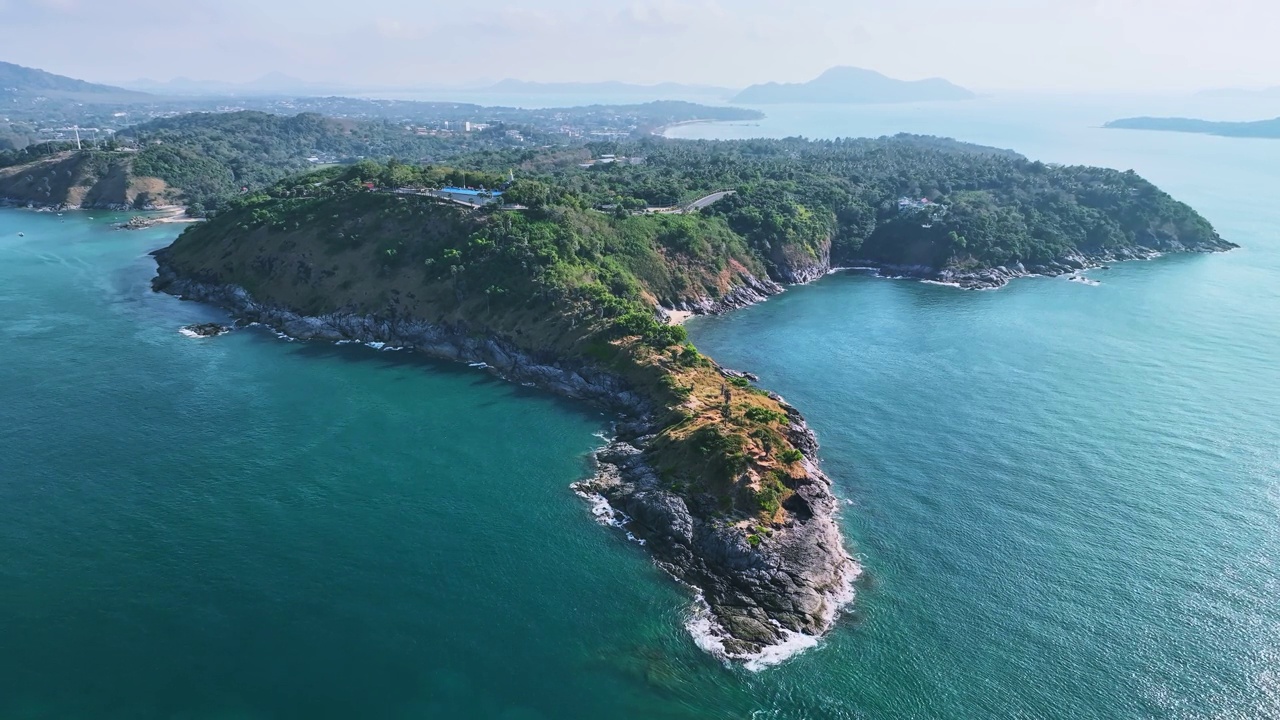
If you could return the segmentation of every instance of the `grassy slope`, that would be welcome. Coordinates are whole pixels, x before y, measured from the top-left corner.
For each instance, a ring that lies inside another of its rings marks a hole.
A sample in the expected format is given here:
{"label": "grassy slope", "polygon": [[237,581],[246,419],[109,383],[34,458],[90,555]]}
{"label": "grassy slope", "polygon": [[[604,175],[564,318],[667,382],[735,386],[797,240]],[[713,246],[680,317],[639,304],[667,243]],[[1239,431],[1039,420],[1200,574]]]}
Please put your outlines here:
{"label": "grassy slope", "polygon": [[698,216],[617,218],[592,211],[556,208],[546,216],[514,212],[472,213],[425,198],[356,192],[333,198],[257,198],[207,224],[191,228],[171,247],[166,260],[182,274],[210,282],[240,284],[261,301],[282,305],[306,314],[345,312],[420,319],[499,337],[529,352],[590,359],[621,377],[659,409],[660,438],[651,446],[651,461],[671,488],[686,496],[703,513],[734,518],[748,526],[782,519],[790,483],[803,477],[798,454],[786,440],[787,421],[783,408],[765,393],[723,376],[716,366],[683,341],[683,329],[652,326],[652,303],[721,294],[764,268],[719,219]]}

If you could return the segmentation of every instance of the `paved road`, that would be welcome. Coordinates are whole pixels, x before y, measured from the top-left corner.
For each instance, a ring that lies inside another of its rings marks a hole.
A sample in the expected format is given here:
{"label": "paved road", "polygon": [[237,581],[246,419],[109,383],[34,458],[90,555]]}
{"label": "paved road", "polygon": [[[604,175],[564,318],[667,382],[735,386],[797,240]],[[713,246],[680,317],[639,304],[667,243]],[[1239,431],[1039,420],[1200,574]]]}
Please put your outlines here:
{"label": "paved road", "polygon": [[735,194],[736,191],[730,190],[713,193],[696,200],[686,206],[686,212],[692,212],[697,211],[709,206],[730,195]]}

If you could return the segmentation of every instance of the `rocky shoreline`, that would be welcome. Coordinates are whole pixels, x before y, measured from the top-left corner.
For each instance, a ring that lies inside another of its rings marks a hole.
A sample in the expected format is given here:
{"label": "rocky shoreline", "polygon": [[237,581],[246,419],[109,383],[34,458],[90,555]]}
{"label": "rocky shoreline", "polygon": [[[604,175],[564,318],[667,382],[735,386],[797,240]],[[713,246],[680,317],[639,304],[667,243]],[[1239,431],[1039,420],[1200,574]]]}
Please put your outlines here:
{"label": "rocky shoreline", "polygon": [[122,203],[88,203],[80,204],[58,203],[49,203],[10,197],[0,197],[0,207],[33,210],[39,212],[60,212],[82,210],[96,210],[110,212],[134,212],[165,213],[155,217],[135,216],[127,222],[119,224],[122,229],[143,229],[159,224],[174,221],[185,216],[187,207],[179,205],[148,205],[141,208]]}
{"label": "rocky shoreline", "polygon": [[[706,297],[691,301],[685,301],[674,304],[673,310],[691,313],[695,315],[717,315],[756,304],[784,291],[784,286],[767,278],[763,280],[749,275],[743,285],[734,288],[722,297],[713,299]],[[666,315],[668,308],[658,308],[660,314]]]}
{"label": "rocky shoreline", "polygon": [[[802,635],[815,639],[829,629],[842,606],[849,601],[858,568],[845,551],[836,519],[838,504],[831,490],[831,482],[816,465],[817,441],[798,411],[787,404],[791,442],[805,453],[806,482],[788,503],[788,524],[757,535],[731,523],[708,520],[693,512],[685,499],[662,488],[655,472],[645,463],[643,451],[658,429],[652,419],[655,410],[614,376],[586,364],[532,356],[497,338],[478,338],[467,331],[409,319],[389,319],[338,313],[312,317],[256,301],[242,287],[204,283],[179,276],[166,264],[164,250],[154,253],[159,267],[153,289],[228,309],[240,322],[258,322],[292,338],[377,343],[413,349],[438,358],[484,364],[501,377],[606,407],[620,414],[619,437],[595,454],[597,474],[573,486],[580,494],[598,496],[625,515],[624,527],[647,544],[658,566],[693,589],[707,610],[707,636],[701,644],[727,659],[751,660]],[[751,304],[783,290],[777,283],[758,282],[722,302]]]}
{"label": "rocky shoreline", "polygon": [[650,409],[642,398],[624,387],[619,379],[585,364],[567,363],[555,358],[534,357],[497,338],[478,338],[463,328],[444,326],[411,319],[388,319],[365,315],[335,313],[316,316],[301,315],[286,308],[258,302],[240,286],[211,284],[180,277],[164,263],[164,250],[153,253],[160,267],[152,283],[153,290],[225,308],[240,322],[262,324],[292,338],[303,340],[339,341],[348,340],[410,348],[437,358],[472,363],[485,363],[494,373],[514,382],[534,384],[561,395],[602,405],[630,419],[648,417]]}
{"label": "rocky shoreline", "polygon": [[755,534],[736,523],[714,519],[691,510],[690,500],[667,490],[644,460],[643,449],[650,439],[641,427],[623,428],[622,435],[596,453],[597,472],[592,478],[573,485],[581,495],[601,498],[609,504],[611,520],[647,546],[657,564],[676,579],[693,588],[705,612],[699,645],[723,658],[759,664],[785,659],[787,646],[806,647],[827,632],[853,595],[853,582],[861,570],[845,550],[837,521],[838,502],[832,492],[831,480],[816,466],[817,440],[795,408],[784,404],[791,419],[789,440],[805,453],[806,480],[787,503],[788,519],[784,525]]}
{"label": "rocky shoreline", "polygon": [[1012,265],[971,270],[914,265],[898,265],[869,260],[855,260],[849,269],[862,269],[873,270],[881,277],[897,279],[916,279],[968,289],[997,289],[1020,277],[1055,277],[1131,260],[1149,260],[1171,253],[1204,253],[1223,252],[1238,248],[1235,244],[1226,241],[1188,246],[1176,241],[1167,241],[1160,249],[1142,246],[1090,253],[1072,252],[1046,264],[1025,265],[1020,262]]}
{"label": "rocky shoreline", "polygon": [[41,211],[46,211],[95,210],[124,212],[135,209],[126,204],[116,203],[92,203],[77,205],[62,203],[47,203],[11,197],[0,197],[0,207],[19,208]]}

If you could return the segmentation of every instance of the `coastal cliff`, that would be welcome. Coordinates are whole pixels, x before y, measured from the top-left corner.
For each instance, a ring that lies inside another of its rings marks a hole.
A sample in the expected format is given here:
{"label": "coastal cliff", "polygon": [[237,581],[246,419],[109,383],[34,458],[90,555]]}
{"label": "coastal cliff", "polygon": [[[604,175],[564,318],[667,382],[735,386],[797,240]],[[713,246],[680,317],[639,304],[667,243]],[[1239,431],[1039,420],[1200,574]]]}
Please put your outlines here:
{"label": "coastal cliff", "polygon": [[0,169],[0,202],[12,205],[44,208],[126,210],[169,206],[176,202],[176,195],[163,181],[153,177],[138,176],[133,171],[133,158],[129,153],[88,150],[63,152],[27,164]]}

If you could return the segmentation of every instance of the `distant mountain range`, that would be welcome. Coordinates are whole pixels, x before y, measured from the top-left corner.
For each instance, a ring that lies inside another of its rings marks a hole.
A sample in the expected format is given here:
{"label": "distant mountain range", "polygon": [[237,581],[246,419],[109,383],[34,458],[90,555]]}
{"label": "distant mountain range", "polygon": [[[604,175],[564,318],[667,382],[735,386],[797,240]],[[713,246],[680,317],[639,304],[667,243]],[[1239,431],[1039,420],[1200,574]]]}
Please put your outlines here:
{"label": "distant mountain range", "polygon": [[673,83],[645,85],[612,81],[591,83],[567,82],[549,83],[507,79],[494,83],[482,81],[455,85],[430,85],[383,87],[367,87],[306,81],[281,73],[271,73],[253,81],[242,83],[197,80],[181,77],[166,81],[142,79],[126,84],[131,88],[151,93],[174,96],[299,96],[350,95],[372,96],[381,92],[396,96],[411,95],[437,96],[474,94],[524,96],[553,95],[581,97],[597,96],[613,101],[628,99],[648,101],[670,99],[728,100],[737,90],[722,87]]}
{"label": "distant mountain range", "polygon": [[166,81],[142,79],[127,84],[127,88],[92,83],[0,61],[0,94],[17,92],[27,98],[43,95],[69,100],[94,101],[109,98],[113,101],[142,101],[165,98],[376,96],[416,98],[422,96],[459,99],[467,95],[506,96],[568,96],[601,103],[638,102],[661,100],[719,101],[749,104],[796,103],[885,103],[959,100],[975,97],[972,92],[941,79],[906,81],[893,79],[874,71],[848,67],[834,67],[806,84],[757,84],[740,91],[722,86],[667,82],[649,85],[614,81],[602,82],[539,82],[505,79],[495,83],[478,82],[448,86],[429,85],[376,88],[308,81],[277,72],[244,83],[198,80],[182,77]]}
{"label": "distant mountain range", "polygon": [[142,91],[158,94],[186,96],[308,96],[359,93],[358,88],[331,83],[319,83],[306,81],[278,72],[273,72],[255,80],[242,83],[219,81],[198,80],[182,77],[163,82],[143,78],[126,84],[130,87]]}
{"label": "distant mountain range", "polygon": [[141,97],[140,93],[113,86],[92,83],[6,62],[0,62],[0,94],[15,94],[23,96],[44,96],[64,98],[91,96]]}
{"label": "distant mountain range", "polygon": [[596,97],[608,102],[677,99],[705,101],[729,101],[746,104],[795,103],[882,103],[960,100],[974,97],[974,93],[942,79],[911,81],[896,80],[873,71],[848,67],[836,67],[809,83],[755,85],[741,91],[721,86],[668,82],[649,85],[615,81],[597,82],[535,82],[508,78],[494,83],[477,82],[450,86],[433,85],[374,88],[310,82],[275,72],[246,84],[178,78],[165,82],[141,80],[128,84],[132,88],[157,94],[195,96],[288,96],[357,95],[370,97],[382,92],[390,95],[463,96],[472,94],[492,96],[569,96],[586,99]]}
{"label": "distant mountain range", "polygon": [[851,67],[836,67],[826,71],[819,77],[806,83],[790,84],[770,83],[750,86],[735,96],[732,102],[744,104],[821,103],[896,103],[930,101],[955,101],[976,97],[972,92],[940,78],[912,81],[897,80],[871,70]]}
{"label": "distant mountain range", "polygon": [[714,98],[727,99],[733,96],[737,90],[718,86],[685,84],[669,82],[651,85],[637,84],[614,81],[588,83],[584,82],[569,82],[549,83],[506,79],[489,86],[476,89],[481,92],[499,94],[529,94],[586,95],[631,96],[657,99],[699,98],[703,99]]}
{"label": "distant mountain range", "polygon": [[1219,122],[1185,118],[1136,117],[1117,120],[1105,124],[1104,128],[1207,134],[1228,137],[1280,139],[1280,118],[1249,122]]}
{"label": "distant mountain range", "polygon": [[1262,89],[1223,88],[1206,90],[1196,93],[1196,97],[1227,99],[1231,98],[1280,99],[1280,86]]}

